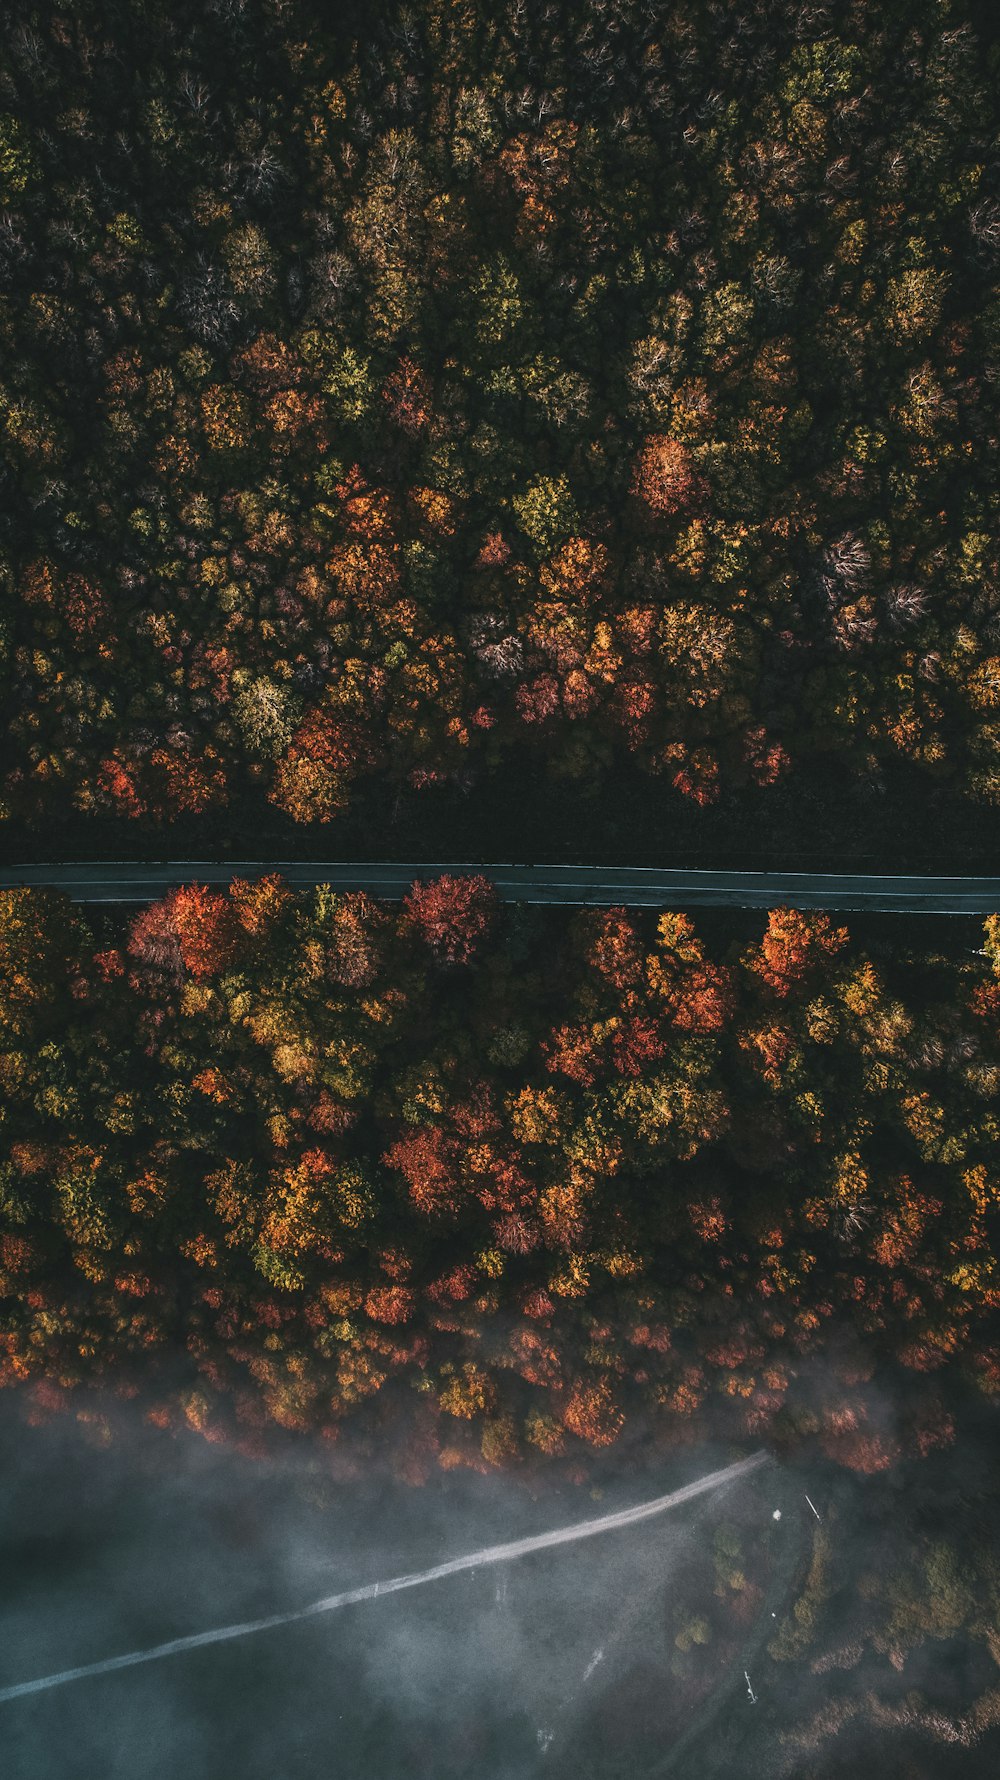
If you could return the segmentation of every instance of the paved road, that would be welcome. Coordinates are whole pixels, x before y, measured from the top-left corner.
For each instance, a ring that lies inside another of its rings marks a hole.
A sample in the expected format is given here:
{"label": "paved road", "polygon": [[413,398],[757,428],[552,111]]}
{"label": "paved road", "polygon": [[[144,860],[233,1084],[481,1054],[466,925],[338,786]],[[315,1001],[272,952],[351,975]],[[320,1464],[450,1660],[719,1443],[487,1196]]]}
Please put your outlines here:
{"label": "paved road", "polygon": [[340,891],[363,889],[388,900],[400,900],[415,880],[448,873],[482,873],[494,882],[502,900],[538,904],[650,906],[664,908],[720,907],[817,909],[980,916],[1000,911],[1000,878],[901,876],[497,864],[237,862],[174,861],[159,863],[108,862],[14,866],[0,870],[0,889],[22,885],[47,886],[64,890],[75,903],[139,903],[154,900],[181,883],[226,884],[234,877],[254,878],[276,871],[294,888],[328,884]]}

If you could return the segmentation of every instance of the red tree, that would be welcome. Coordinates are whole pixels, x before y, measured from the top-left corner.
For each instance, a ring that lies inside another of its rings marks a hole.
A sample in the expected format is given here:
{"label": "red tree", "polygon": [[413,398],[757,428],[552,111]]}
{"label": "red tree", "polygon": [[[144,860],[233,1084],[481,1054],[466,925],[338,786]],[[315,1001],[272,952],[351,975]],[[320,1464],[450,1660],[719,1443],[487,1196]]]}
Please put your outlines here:
{"label": "red tree", "polygon": [[399,1140],[383,1157],[384,1163],[402,1173],[407,1182],[411,1200],[418,1210],[426,1214],[454,1208],[456,1188],[454,1145],[439,1128],[424,1127]]}
{"label": "red tree", "polygon": [[650,1016],[635,1016],[625,1020],[612,1036],[611,1052],[615,1068],[623,1075],[636,1078],[642,1074],[647,1064],[657,1061],[665,1055],[667,1047],[660,1034],[657,1022]]}
{"label": "red tree", "polygon": [[558,681],[552,674],[543,674],[517,688],[515,699],[522,720],[528,723],[544,723],[558,711],[560,702]]}
{"label": "red tree", "polygon": [[407,1321],[412,1314],[414,1305],[414,1293],[400,1284],[372,1287],[365,1297],[365,1310],[372,1320],[385,1324],[394,1325]]}
{"label": "red tree", "polygon": [[438,879],[415,883],[404,901],[405,913],[413,928],[431,949],[436,957],[449,963],[468,963],[495,920],[497,897],[493,885],[482,876],[455,877],[444,875]]}
{"label": "red tree", "polygon": [[678,1030],[698,1033],[719,1032],[723,1030],[732,1016],[736,1004],[730,974],[722,967],[707,963],[691,971],[683,986],[672,1022]]}
{"label": "red tree", "polygon": [[133,923],[127,949],[141,962],[179,977],[186,972],[196,979],[202,980],[225,968],[234,956],[237,944],[237,930],[232,907],[227,898],[198,885],[187,885],[170,892],[163,901],[143,910]]}
{"label": "red tree", "polygon": [[784,997],[790,993],[792,986],[843,948],[848,938],[847,929],[832,929],[828,915],[821,913],[808,913],[787,909],[776,909],[769,912],[768,927],[759,947],[748,955],[749,966],[777,996]]}

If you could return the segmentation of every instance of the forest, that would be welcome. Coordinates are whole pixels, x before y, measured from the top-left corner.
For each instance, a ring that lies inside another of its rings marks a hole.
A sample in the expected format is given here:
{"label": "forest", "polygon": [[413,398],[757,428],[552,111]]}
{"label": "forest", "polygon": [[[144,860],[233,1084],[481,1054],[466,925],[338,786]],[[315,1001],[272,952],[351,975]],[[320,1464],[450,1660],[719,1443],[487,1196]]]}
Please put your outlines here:
{"label": "forest", "polygon": [[21,890],[0,896],[3,1126],[0,1375],[42,1417],[66,1405],[87,1414],[88,1386],[142,1400],[153,1420],[264,1451],[274,1430],[321,1435],[348,1472],[376,1453],[417,1482],[435,1467],[576,1464],[617,1441],[684,1440],[686,1422],[815,1452],[867,1476],[951,1444],[956,1401],[970,1394],[986,1409],[999,1397],[997,1095],[1000,1084],[1000,923],[991,917],[981,951],[932,954],[883,945],[877,958],[826,916],[773,910],[755,941],[707,947],[686,915],[501,907],[486,879],[445,876],[415,885],[401,906],[325,889],[297,897],[276,877],[233,883],[227,895],[188,885],[99,935],[60,894]]}
{"label": "forest", "polygon": [[[54,891],[0,893],[0,1378],[10,1436],[71,1420],[96,1447],[135,1451],[137,1426],[175,1444],[193,1434],[265,1467],[300,1452],[316,1491],[370,1488],[388,1472],[404,1490],[471,1472],[520,1481],[533,1497],[599,1483],[613,1454],[637,1477],[718,1440],[769,1447],[799,1516],[763,1541],[753,1504],[733,1504],[708,1541],[690,1546],[650,1623],[645,1662],[608,1676],[567,1718],[562,1735],[582,1775],[618,1774],[624,1711],[643,1751],[678,1748],[718,1711],[752,1639],[770,1706],[748,1723],[724,1713],[708,1747],[718,1771],[826,1773],[853,1749],[892,1749],[916,1780],[938,1780],[997,1743],[1000,1571],[992,1458],[1000,1389],[997,1096],[1000,1085],[1000,919],[987,920],[981,946],[864,933],[792,910],[717,922],[706,937],[685,914],[502,906],[487,879],[446,875],[416,884],[402,905],[323,889],[296,895],[274,875],[214,892],[191,884],[134,913],[79,910]],[[822,1522],[797,1500],[795,1478],[822,1494]],[[454,1730],[433,1741],[447,1765]]]}
{"label": "forest", "polygon": [[[353,1492],[425,1554],[466,1491],[540,1511],[764,1449],[783,1514],[749,1494],[718,1502],[589,1691],[566,1695],[559,1771],[598,1780],[639,1773],[625,1734],[702,1779],[829,1780],[877,1754],[887,1780],[965,1780],[971,1750],[1000,1770],[1000,920],[541,907],[498,901],[485,862],[995,871],[1000,858],[1000,29],[987,0],[9,0],[0,50],[0,853],[5,861],[257,860],[139,907],[79,907],[49,889],[0,889],[0,1510],[30,1496],[68,1428],[95,1468],[68,1470],[12,1536],[0,1642],[25,1667],[61,1626],[86,1503],[160,1470],[168,1520],[198,1451],[216,1478],[277,1501],[288,1464],[336,1516]],[[401,1773],[534,1775],[548,1744],[495,1684],[498,1751],[490,1771],[458,1667],[453,1699],[418,1736],[404,1711],[384,1735]],[[320,1643],[286,1646],[287,1671],[246,1668],[301,1775],[330,1772]],[[192,1772],[193,1727],[222,1743],[235,1670],[204,1667],[207,1692],[163,1696],[161,1770]],[[422,877],[401,903],[357,891],[296,893],[275,861],[417,860]],[[99,1668],[114,1631],[161,1644],[167,1630],[81,1559]],[[241,1615],[274,1613],[288,1567],[268,1569],[262,1518],[235,1567],[258,1572],[261,1594]],[[30,1780],[59,1771],[26,1709],[16,1728]],[[757,1714],[720,1710],[753,1657],[767,1677]],[[340,1678],[378,1715],[363,1631]],[[568,1591],[534,1628],[547,1650],[573,1618]],[[462,1597],[470,1653],[485,1624],[485,1594]]]}
{"label": "forest", "polygon": [[328,834],[373,786],[404,801],[522,773],[571,792],[633,767],[660,795],[704,806],[833,766],[849,784],[878,785],[904,765],[915,796],[940,789],[988,815],[1000,801],[1000,616],[996,407],[1000,354],[997,49],[990,8],[943,0],[843,4],[516,0],[338,7],[336,28],[311,0],[140,0],[49,8],[14,0],[0,66],[0,409],[3,809],[29,832],[116,818],[144,833],[191,816],[254,808]]}

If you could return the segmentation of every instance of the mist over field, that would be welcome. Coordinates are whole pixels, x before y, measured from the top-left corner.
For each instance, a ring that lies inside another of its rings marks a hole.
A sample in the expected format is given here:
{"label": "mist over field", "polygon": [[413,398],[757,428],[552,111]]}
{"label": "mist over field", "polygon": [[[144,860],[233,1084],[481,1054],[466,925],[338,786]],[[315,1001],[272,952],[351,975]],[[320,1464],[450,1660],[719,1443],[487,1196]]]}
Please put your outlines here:
{"label": "mist over field", "polygon": [[[804,1457],[777,1459],[654,1520],[506,1563],[483,1566],[405,1593],[0,1704],[4,1773],[14,1780],[216,1777],[411,1775],[516,1780],[552,1775],[624,1780],[626,1776],[833,1776],[877,1750],[886,1772],[918,1776],[987,1773],[1000,1745],[990,1690],[997,1667],[986,1643],[940,1624],[919,1648],[895,1658],[860,1628],[856,1585],[867,1564],[924,1551],[928,1526],[974,1521],[977,1493],[990,1487],[989,1451],[970,1439],[947,1497],[938,1478],[887,1488]],[[136,1425],[108,1445],[66,1420],[20,1429],[5,1415],[0,1491],[0,1688],[224,1625],[297,1609],[326,1595],[635,1505],[729,1463],[733,1451],[693,1442],[659,1464],[608,1454],[586,1483],[440,1473],[419,1489],[402,1487],[376,1465],[361,1482],[333,1481],[328,1453],[306,1443],[268,1461]],[[954,1611],[926,1594],[924,1619]],[[891,1547],[891,1525],[905,1526],[905,1547]]]}
{"label": "mist over field", "polygon": [[[774,1544],[771,1503],[789,1499],[788,1483],[769,1467],[659,1520],[511,1563],[483,1567],[407,1594],[113,1675],[86,1679],[0,1706],[6,1773],[20,1777],[216,1775],[403,1773],[522,1775],[579,1771],[578,1733],[607,1696],[666,1655],[671,1577],[734,1516]],[[127,1447],[96,1451],[67,1423],[26,1431],[5,1446],[0,1501],[4,1533],[1,1686],[216,1625],[292,1608],[331,1592],[626,1506],[727,1462],[720,1450],[691,1450],[660,1476],[607,1465],[591,1488],[525,1487],[506,1478],[441,1477],[411,1492],[374,1472],[360,1487],[325,1482],[319,1454],[268,1464],[197,1441],[138,1434]],[[640,1717],[615,1707],[623,1766],[665,1749],[684,1705],[668,1686]]]}

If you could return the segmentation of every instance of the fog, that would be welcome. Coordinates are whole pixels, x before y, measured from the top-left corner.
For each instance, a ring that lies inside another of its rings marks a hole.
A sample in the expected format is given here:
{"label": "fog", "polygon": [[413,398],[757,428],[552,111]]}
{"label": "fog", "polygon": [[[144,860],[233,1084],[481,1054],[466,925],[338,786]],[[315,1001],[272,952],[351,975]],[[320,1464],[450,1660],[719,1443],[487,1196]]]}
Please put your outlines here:
{"label": "fog", "polygon": [[[0,1402],[0,1772],[9,1780],[274,1780],[303,1775],[324,1780],[530,1780],[824,1780],[877,1767],[882,1779],[933,1780],[1000,1771],[1000,1691],[981,1611],[961,1604],[973,1581],[919,1583],[921,1556],[948,1527],[974,1564],[995,1492],[992,1420],[971,1413],[961,1444],[877,1478],[859,1478],[805,1448],[763,1461],[645,1517],[541,1548],[547,1534],[639,1509],[754,1455],[688,1434],[673,1451],[613,1448],[580,1483],[555,1470],[484,1475],[439,1471],[423,1486],[405,1486],[371,1462],[361,1482],[336,1477],[337,1448],[297,1441],[268,1460],[130,1422],[111,1440],[68,1417],[28,1427]],[[917,1615],[937,1614],[929,1635],[896,1653],[870,1636],[858,1578],[918,1566]],[[268,1628],[14,1698],[2,1690],[247,1621],[278,1619]],[[819,1561],[824,1568],[822,1633],[798,1646]],[[371,1596],[304,1617],[311,1605],[356,1590]],[[372,1596],[371,1584],[403,1576],[409,1586]],[[889,1432],[898,1424],[888,1388],[882,1408]],[[414,1572],[451,1569],[417,1585]]]}
{"label": "fog", "polygon": [[[663,1610],[673,1570],[726,1514],[750,1518],[768,1539],[777,1534],[770,1510],[785,1488],[770,1463],[651,1519],[503,1562],[478,1565],[410,1590],[108,1674],[0,1703],[4,1774],[26,1780],[204,1776],[344,1775],[527,1776],[582,1772],[578,1732],[601,1700],[620,1695],[618,1755],[599,1772],[641,1773],[668,1753],[668,1730],[685,1722],[684,1700],[658,1697],[654,1713],[634,1709],[636,1676],[665,1663],[674,1632]],[[268,1462],[147,1429],[101,1450],[67,1420],[43,1428],[7,1427],[0,1487],[2,1598],[0,1606],[0,1688],[238,1621],[294,1612],[319,1598],[635,1506],[743,1457],[715,1446],[689,1450],[655,1473],[608,1462],[584,1488],[553,1484],[531,1491],[513,1479],[445,1473],[422,1488],[406,1489],[375,1472],[362,1487],[331,1482],[326,1451]]]}

